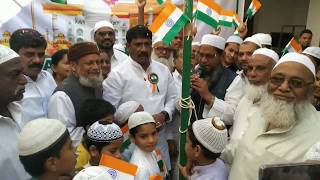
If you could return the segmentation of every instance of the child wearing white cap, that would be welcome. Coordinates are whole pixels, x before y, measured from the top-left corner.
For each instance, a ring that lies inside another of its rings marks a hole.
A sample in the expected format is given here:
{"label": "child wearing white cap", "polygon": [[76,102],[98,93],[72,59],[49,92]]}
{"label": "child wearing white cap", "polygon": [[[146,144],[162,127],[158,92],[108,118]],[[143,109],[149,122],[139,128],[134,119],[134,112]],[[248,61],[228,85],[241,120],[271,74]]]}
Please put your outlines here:
{"label": "child wearing white cap", "polygon": [[75,168],[76,158],[75,150],[72,144],[69,133],[66,127],[59,120],[42,118],[31,121],[24,126],[18,138],[18,142],[19,156],[22,163],[25,169],[31,176],[40,180],[45,180],[49,179],[54,180],[58,180],[59,176],[68,175],[74,172]]}
{"label": "child wearing white cap", "polygon": [[122,144],[120,149],[121,153],[122,159],[126,161],[129,161],[133,152],[135,146],[131,142],[129,137],[128,120],[131,115],[136,112],[144,111],[144,109],[142,105],[136,101],[127,101],[119,106],[116,112],[114,117],[115,123],[119,125],[121,129],[123,134],[124,140]]}
{"label": "child wearing white cap", "polygon": [[121,145],[123,141],[123,135],[119,126],[114,123],[109,122],[105,121],[98,121],[93,124],[90,127],[87,132],[86,136],[84,136],[84,142],[88,151],[90,155],[90,159],[88,164],[83,167],[96,166],[98,166],[101,158],[102,154],[105,154],[116,158],[121,159],[120,150]]}
{"label": "child wearing white cap", "polygon": [[129,128],[131,142],[135,144],[136,146],[129,162],[138,166],[138,172],[134,180],[146,180],[153,177],[160,177],[160,169],[157,163],[157,158],[153,151],[155,150],[158,139],[158,133],[156,128],[156,124],[154,118],[149,113],[145,112],[137,112],[132,114],[129,118],[128,124]]}
{"label": "child wearing white cap", "polygon": [[227,143],[228,139],[227,130],[224,124],[220,119],[216,117],[217,118],[210,118],[196,121],[188,127],[187,138],[185,146],[186,155],[188,160],[187,166],[185,167],[180,166],[181,173],[186,177],[190,177],[191,180],[206,180],[204,179],[227,180],[228,178],[228,171],[224,163],[219,158]]}

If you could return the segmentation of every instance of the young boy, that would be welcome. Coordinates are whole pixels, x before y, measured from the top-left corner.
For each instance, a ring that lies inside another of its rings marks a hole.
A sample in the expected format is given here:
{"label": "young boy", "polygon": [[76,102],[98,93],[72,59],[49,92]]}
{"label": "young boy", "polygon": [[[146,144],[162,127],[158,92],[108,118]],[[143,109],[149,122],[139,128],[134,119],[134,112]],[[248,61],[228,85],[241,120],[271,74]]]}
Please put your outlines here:
{"label": "young boy", "polygon": [[152,179],[152,177],[156,177],[160,176],[160,169],[157,163],[157,158],[154,152],[158,139],[158,134],[155,121],[150,113],[144,112],[137,112],[132,114],[129,118],[128,123],[130,135],[130,141],[136,145],[131,158],[129,162],[138,166],[138,173],[134,180],[143,180]]}
{"label": "young boy", "polygon": [[106,154],[112,156],[116,158],[121,159],[120,150],[121,145],[123,141],[123,136],[120,127],[114,123],[112,123],[104,121],[98,121],[93,124],[89,128],[84,140],[88,152],[89,152],[90,156],[90,160],[88,164],[83,167],[96,166],[98,166],[100,161],[101,156],[102,154]]}
{"label": "young boy", "polygon": [[69,133],[64,124],[62,124],[59,120],[42,118],[31,121],[24,126],[18,138],[18,142],[19,156],[22,163],[26,171],[34,178],[41,180],[58,180],[59,176],[69,175],[74,172],[74,169],[76,161],[76,157],[75,150],[72,144]]}
{"label": "young boy", "polygon": [[135,101],[129,101],[120,105],[117,110],[114,116],[114,119],[115,123],[119,125],[123,134],[124,140],[121,146],[121,150],[120,148],[122,158],[123,160],[128,161],[130,160],[132,153],[134,149],[134,144],[131,144],[129,136],[128,121],[129,117],[134,113],[137,112],[144,111],[144,110],[143,106],[139,103]]}
{"label": "young boy", "polygon": [[187,134],[187,138],[185,146],[186,155],[188,159],[187,167],[180,167],[181,173],[186,177],[191,175],[190,180],[204,180],[208,179],[221,180],[228,180],[228,173],[227,169],[222,160],[219,159],[220,156],[227,143],[227,130],[223,122],[218,118],[207,119],[199,120],[194,122],[193,124],[189,126]]}
{"label": "young boy", "polygon": [[[81,107],[78,121],[77,122],[77,126],[83,127],[86,135],[87,131],[92,124],[99,120],[104,121],[111,123],[113,122],[114,118],[115,109],[113,105],[110,103],[104,100],[100,99],[89,99],[85,101]],[[77,149],[77,153],[78,155],[77,160],[76,169],[79,170],[83,169],[83,166],[89,163],[90,158],[90,154],[89,153],[84,145],[83,141],[78,147]]]}

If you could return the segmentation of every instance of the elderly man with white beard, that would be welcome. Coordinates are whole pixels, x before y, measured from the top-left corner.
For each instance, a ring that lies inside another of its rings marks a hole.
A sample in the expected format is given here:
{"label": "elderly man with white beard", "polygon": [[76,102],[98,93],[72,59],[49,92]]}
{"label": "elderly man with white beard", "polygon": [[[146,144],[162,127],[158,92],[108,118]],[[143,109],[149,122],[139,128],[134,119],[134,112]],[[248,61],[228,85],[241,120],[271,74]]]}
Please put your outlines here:
{"label": "elderly man with white beard", "polygon": [[165,45],[161,39],[157,38],[153,41],[153,50],[151,55],[151,59],[152,59],[158,62],[163,64],[169,68],[170,72],[173,72],[174,70],[174,64],[173,59],[174,61],[173,54],[173,49],[171,46],[167,45]]}
{"label": "elderly man with white beard", "polygon": [[259,166],[267,164],[292,163],[302,162],[304,156],[311,147],[320,140],[319,132],[320,126],[320,116],[310,102],[312,97],[313,85],[315,78],[315,67],[309,58],[304,55],[296,53],[288,53],[280,59],[273,69],[267,87],[267,94],[261,98],[260,110],[251,116],[249,125],[238,145],[236,149],[233,162],[230,173],[229,179],[233,180],[237,179],[254,180],[258,179]]}
{"label": "elderly man with white beard", "polygon": [[236,109],[234,117],[234,122],[231,133],[231,141],[235,141],[240,140],[248,125],[248,116],[251,116],[258,108],[260,104],[261,97],[267,92],[267,83],[270,76],[272,70],[276,63],[278,62],[279,58],[278,54],[274,51],[270,49],[264,48],[256,49],[248,62],[248,66],[247,75],[249,83],[245,84],[245,94],[240,101]]}
{"label": "elderly man with white beard", "polygon": [[78,125],[77,120],[79,116],[80,107],[85,100],[95,98],[102,98],[102,84],[103,78],[102,73],[100,67],[100,62],[99,51],[95,43],[89,42],[83,42],[75,44],[69,48],[68,58],[71,63],[72,71],[73,73],[58,86],[55,90],[49,101],[49,118],[62,120],[68,129],[72,140],[74,141],[75,145],[79,145],[81,141],[84,130]]}

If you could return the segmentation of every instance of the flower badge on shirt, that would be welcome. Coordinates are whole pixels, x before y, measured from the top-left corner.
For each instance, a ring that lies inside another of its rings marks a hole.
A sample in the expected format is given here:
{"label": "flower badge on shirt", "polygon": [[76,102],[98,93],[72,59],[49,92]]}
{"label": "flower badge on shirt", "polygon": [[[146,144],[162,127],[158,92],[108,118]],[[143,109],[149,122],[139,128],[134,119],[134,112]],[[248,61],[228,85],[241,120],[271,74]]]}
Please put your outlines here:
{"label": "flower badge on shirt", "polygon": [[157,85],[159,81],[159,78],[157,74],[153,73],[152,73],[148,75],[148,79],[151,84],[152,88],[152,93],[156,93],[157,91],[159,94],[159,89]]}

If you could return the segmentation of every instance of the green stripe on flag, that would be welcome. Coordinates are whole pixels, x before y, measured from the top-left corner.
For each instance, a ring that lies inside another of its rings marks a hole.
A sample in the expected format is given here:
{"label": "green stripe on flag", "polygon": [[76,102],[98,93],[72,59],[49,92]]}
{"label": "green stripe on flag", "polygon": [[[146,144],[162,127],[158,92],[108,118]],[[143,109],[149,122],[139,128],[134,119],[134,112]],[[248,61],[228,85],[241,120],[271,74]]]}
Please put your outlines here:
{"label": "green stripe on flag", "polygon": [[183,13],[182,15],[171,28],[166,34],[163,38],[162,41],[163,39],[164,44],[169,45],[174,38],[181,30],[189,20]]}
{"label": "green stripe on flag", "polygon": [[165,0],[157,0],[157,3],[161,5],[164,4]]}
{"label": "green stripe on flag", "polygon": [[228,21],[219,21],[219,25],[227,27],[233,27],[233,23]]}
{"label": "green stripe on flag", "polygon": [[252,18],[254,14],[252,9],[250,8],[249,8],[246,13],[248,19],[251,19]]}
{"label": "green stripe on flag", "polygon": [[67,4],[67,0],[51,0],[52,2],[62,4]]}
{"label": "green stripe on flag", "polygon": [[218,22],[216,21],[211,17],[206,14],[205,14],[202,12],[197,10],[195,14],[195,18],[202,21],[207,24],[216,29],[218,26]]}

